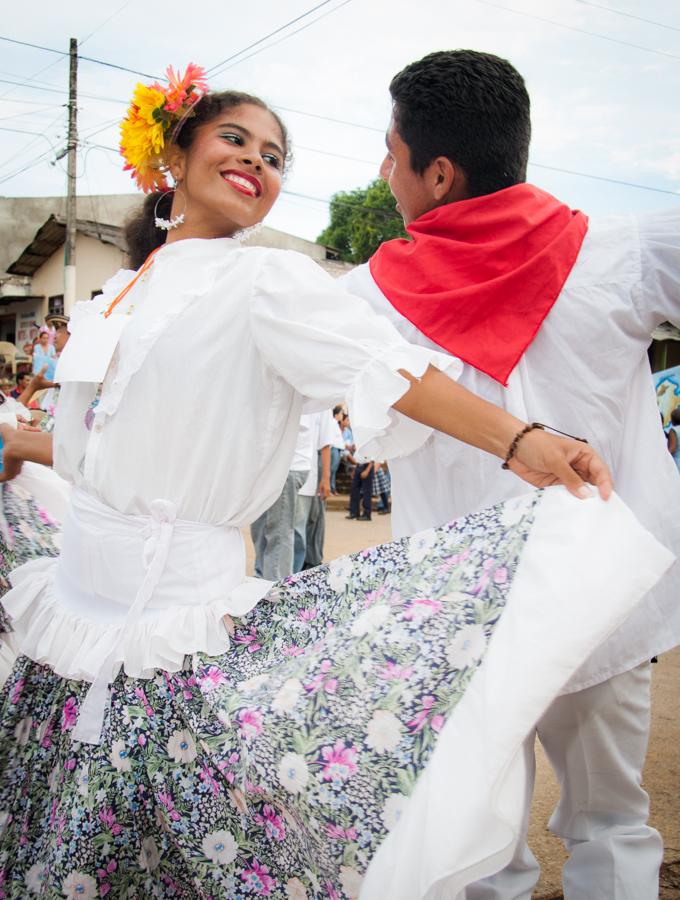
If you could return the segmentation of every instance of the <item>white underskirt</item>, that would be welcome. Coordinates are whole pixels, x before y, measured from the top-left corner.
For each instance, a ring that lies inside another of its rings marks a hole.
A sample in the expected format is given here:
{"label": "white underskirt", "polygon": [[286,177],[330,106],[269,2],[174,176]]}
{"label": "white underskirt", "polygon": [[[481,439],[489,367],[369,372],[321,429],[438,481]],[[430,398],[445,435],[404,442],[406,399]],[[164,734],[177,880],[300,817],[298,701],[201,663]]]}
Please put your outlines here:
{"label": "white underskirt", "polygon": [[[514,853],[524,810],[526,770],[521,744],[581,662],[627,618],[640,600],[672,564],[675,557],[644,529],[618,496],[605,503],[598,498],[578,502],[559,486],[544,492],[504,610],[483,663],[441,733],[429,763],[421,775],[401,817],[372,860],[362,885],[361,900],[454,900],[468,884],[505,867]],[[525,497],[506,503],[505,510],[526,502]]]}

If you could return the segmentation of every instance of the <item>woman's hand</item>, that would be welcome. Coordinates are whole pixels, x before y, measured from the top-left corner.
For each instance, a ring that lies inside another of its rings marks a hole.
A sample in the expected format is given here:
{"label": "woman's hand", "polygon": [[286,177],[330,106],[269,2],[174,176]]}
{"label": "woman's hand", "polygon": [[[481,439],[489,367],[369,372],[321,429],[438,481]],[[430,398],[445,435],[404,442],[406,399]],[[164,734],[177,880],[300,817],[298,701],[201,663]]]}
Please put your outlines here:
{"label": "woman's hand", "polygon": [[573,495],[583,500],[593,495],[586,483],[596,486],[603,500],[608,500],[613,489],[612,476],[606,464],[591,446],[583,442],[549,434],[539,429],[535,429],[523,436],[519,442],[514,456],[508,464],[510,470],[527,482],[537,487],[543,487],[556,484],[564,484]]}

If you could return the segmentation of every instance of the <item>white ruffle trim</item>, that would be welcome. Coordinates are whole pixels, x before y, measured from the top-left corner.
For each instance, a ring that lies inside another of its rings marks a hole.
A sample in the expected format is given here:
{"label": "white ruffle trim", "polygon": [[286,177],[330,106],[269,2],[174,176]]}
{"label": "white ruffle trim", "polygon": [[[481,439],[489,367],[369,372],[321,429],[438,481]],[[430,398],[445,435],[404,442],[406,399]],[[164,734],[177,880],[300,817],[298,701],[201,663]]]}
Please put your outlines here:
{"label": "white ruffle trim", "polygon": [[[114,648],[121,623],[103,623],[75,614],[64,607],[54,595],[53,583],[58,561],[52,558],[41,558],[26,563],[11,574],[12,590],[4,596],[2,602],[12,622],[11,644],[14,650],[38,663],[47,664],[62,678],[91,682],[100,674],[102,664]],[[254,606],[269,590],[272,582],[247,577],[222,600],[206,605],[188,605],[159,610],[138,622],[125,636],[124,649],[108,676],[112,680],[122,662],[126,675],[150,679],[157,669],[173,672],[183,669],[185,656],[198,652],[217,655],[227,651],[230,640],[222,617],[227,614],[242,615]],[[122,607],[121,624],[127,609]]]}
{"label": "white ruffle trim", "polygon": [[454,380],[458,380],[463,368],[461,361],[449,355],[425,348],[401,343],[387,348],[380,359],[373,359],[359,374],[348,394],[347,399],[354,438],[359,452],[364,455],[378,460],[392,459],[407,455],[419,448],[434,430],[399,413],[391,407],[410,389],[410,382],[400,374],[399,370],[405,371],[417,378],[421,377],[431,364]]}

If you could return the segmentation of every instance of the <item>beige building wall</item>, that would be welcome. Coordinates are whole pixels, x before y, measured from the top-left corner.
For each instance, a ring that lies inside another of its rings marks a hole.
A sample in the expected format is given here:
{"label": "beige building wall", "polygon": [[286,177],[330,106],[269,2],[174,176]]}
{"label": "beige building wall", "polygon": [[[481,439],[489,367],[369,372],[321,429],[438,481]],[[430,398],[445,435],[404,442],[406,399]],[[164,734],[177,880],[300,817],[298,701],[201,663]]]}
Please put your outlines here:
{"label": "beige building wall", "polygon": [[[93,292],[99,291],[104,283],[124,265],[124,253],[112,244],[105,244],[97,239],[78,233],[76,244],[76,300],[90,299]],[[64,263],[63,248],[59,248],[40,268],[32,278],[31,289],[33,294],[45,296],[43,317],[47,312],[47,297],[64,293]],[[64,310],[68,316],[70,310]]]}

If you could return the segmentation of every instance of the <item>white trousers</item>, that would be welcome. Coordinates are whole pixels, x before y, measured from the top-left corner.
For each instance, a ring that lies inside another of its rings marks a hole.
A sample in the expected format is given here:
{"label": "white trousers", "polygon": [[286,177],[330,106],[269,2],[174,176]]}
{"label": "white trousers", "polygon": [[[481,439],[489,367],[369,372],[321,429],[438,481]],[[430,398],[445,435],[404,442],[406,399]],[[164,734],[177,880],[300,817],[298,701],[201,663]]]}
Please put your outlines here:
{"label": "white trousers", "polygon": [[[664,850],[659,832],[648,826],[649,798],[641,786],[641,775],[647,748],[650,720],[651,665],[647,663],[588,689],[558,697],[540,721],[536,731],[560,784],[560,799],[548,825],[551,831],[562,839],[570,855],[563,871],[564,900],[658,900],[658,876]],[[465,889],[464,900],[529,900],[540,875],[539,866],[526,841],[535,770],[534,743],[535,733],[524,743],[530,775],[523,833],[513,860],[504,870]]]}

